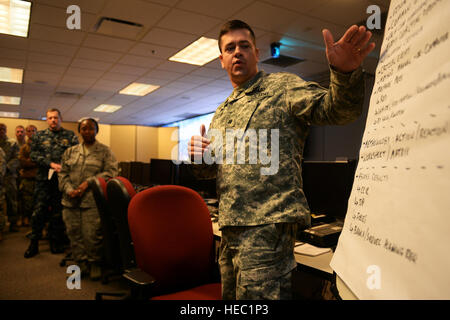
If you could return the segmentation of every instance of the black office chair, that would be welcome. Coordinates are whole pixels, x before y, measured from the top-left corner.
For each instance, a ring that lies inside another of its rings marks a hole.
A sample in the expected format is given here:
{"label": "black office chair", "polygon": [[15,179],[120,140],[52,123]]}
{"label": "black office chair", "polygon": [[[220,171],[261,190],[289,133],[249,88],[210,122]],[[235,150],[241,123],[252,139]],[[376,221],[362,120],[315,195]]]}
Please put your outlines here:
{"label": "black office chair", "polygon": [[119,246],[119,240],[118,233],[114,225],[111,212],[108,205],[107,198],[107,181],[102,178],[95,178],[90,185],[97,207],[101,221],[102,237],[103,235],[102,244],[103,255],[102,264],[102,283],[104,284],[108,283],[111,277],[117,276],[121,276],[121,258],[118,250]]}
{"label": "black office chair", "polygon": [[[131,272],[136,269],[136,263],[134,249],[128,225],[128,207],[129,203],[136,193],[135,187],[133,185],[129,180],[120,176],[111,179],[106,183],[107,205],[108,211],[110,214],[111,222],[111,226],[114,230],[116,234],[115,240],[115,253],[119,252],[119,259],[115,258],[117,268],[120,275]],[[120,299],[128,299],[135,295],[132,287],[130,292],[117,292],[111,293],[101,292],[97,292],[95,299],[98,300],[104,300],[104,297],[116,297]]]}
{"label": "black office chair", "polygon": [[129,180],[123,177],[116,177],[109,180],[107,184],[107,201],[111,214],[113,224],[117,232],[119,243],[121,262],[121,271],[123,272],[136,267],[135,257],[133,245],[128,224],[127,211],[128,213],[128,205],[132,197],[135,197],[136,192],[133,186]]}

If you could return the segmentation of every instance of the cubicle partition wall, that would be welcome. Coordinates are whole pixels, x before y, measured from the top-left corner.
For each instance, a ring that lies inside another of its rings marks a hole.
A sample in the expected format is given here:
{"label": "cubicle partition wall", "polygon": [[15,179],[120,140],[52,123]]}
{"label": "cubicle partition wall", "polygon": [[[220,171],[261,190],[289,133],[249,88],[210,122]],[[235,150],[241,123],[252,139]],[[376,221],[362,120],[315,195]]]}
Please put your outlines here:
{"label": "cubicle partition wall", "polygon": [[302,166],[303,188],[309,206],[312,213],[317,214],[323,214],[343,221],[347,211],[348,201],[352,188],[356,166],[356,160],[351,160],[347,161],[304,161]]}
{"label": "cubicle partition wall", "polygon": [[131,182],[139,185],[148,186],[151,184],[150,179],[150,163],[138,162],[119,162],[119,175],[126,178]]}
{"label": "cubicle partition wall", "polygon": [[201,180],[196,178],[193,173],[191,168],[194,165],[186,163],[182,163],[178,165],[177,164],[176,169],[175,184],[187,187],[192,189],[196,191],[204,198],[217,198],[216,187],[216,179]]}

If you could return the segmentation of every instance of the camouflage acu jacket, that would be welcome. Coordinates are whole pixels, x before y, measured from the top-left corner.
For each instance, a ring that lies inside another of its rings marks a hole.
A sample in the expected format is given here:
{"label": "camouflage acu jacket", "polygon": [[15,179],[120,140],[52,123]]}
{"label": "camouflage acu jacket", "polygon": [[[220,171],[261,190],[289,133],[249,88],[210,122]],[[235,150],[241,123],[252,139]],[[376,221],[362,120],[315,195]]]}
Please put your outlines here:
{"label": "camouflage acu jacket", "polygon": [[210,125],[207,136],[211,140],[209,161],[207,151],[204,157],[205,163],[218,163],[221,155],[223,164],[199,165],[194,169],[200,177],[209,178],[216,176],[219,199],[219,226],[246,226],[285,222],[297,222],[303,227],[311,225],[308,205],[302,189],[301,164],[304,145],[310,125],[345,124],[357,119],[361,113],[364,97],[364,84],[361,67],[350,74],[341,74],[331,69],[331,81],[329,91],[313,82],[307,82],[295,75],[287,73],[266,74],[262,70],[253,78],[233,91],[231,95],[217,109]]}
{"label": "camouflage acu jacket", "polygon": [[38,166],[37,180],[47,180],[51,162],[60,164],[62,155],[66,149],[74,145],[78,144],[78,139],[72,130],[67,130],[61,127],[59,131],[53,131],[47,128],[47,129],[37,132],[33,137],[31,144],[31,151],[30,156],[32,161],[36,163]]}
{"label": "camouflage acu jacket", "polygon": [[79,206],[84,208],[97,207],[91,190],[88,188],[81,198],[71,199],[67,194],[74,190],[83,182],[87,181],[89,182],[96,177],[100,177],[108,179],[118,175],[118,162],[109,147],[96,141],[89,150],[89,153],[85,156],[82,144],[77,145],[70,148],[65,151],[62,158],[62,169],[58,176],[59,182],[59,190],[63,193],[62,204],[67,207],[75,207]]}
{"label": "camouflage acu jacket", "polygon": [[5,155],[6,167],[6,171],[5,176],[16,177],[17,175],[17,170],[19,166],[19,162],[18,157],[19,147],[17,143],[14,139],[5,138],[0,140],[0,148],[4,151]]}
{"label": "camouflage acu jacket", "polygon": [[[4,200],[4,179],[6,171],[6,164],[5,153],[0,147],[0,202]],[[1,211],[2,209],[0,207],[0,220],[1,218]]]}

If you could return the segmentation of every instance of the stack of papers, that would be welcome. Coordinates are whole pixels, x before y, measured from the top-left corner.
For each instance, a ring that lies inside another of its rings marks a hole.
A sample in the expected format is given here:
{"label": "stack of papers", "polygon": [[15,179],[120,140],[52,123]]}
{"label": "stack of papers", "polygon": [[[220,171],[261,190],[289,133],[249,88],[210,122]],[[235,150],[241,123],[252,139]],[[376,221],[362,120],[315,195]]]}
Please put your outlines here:
{"label": "stack of papers", "polygon": [[300,254],[310,256],[317,256],[331,251],[331,248],[323,248],[317,247],[307,243],[301,242],[296,242],[295,245],[294,252]]}

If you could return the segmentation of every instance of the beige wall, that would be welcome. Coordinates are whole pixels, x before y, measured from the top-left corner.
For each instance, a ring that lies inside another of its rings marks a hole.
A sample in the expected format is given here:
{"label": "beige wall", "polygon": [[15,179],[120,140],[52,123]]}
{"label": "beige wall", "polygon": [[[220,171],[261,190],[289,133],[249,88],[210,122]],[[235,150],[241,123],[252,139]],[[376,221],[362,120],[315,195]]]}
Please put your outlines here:
{"label": "beige wall", "polygon": [[111,128],[110,140],[111,142],[110,147],[119,162],[124,161],[135,161],[136,157],[136,126],[132,125],[112,125]]}
{"label": "beige wall", "polygon": [[[177,146],[178,140],[177,128],[154,127],[127,125],[117,125],[99,124],[99,132],[96,138],[100,142],[110,147],[118,161],[134,161],[149,162],[150,158],[160,159],[177,159],[178,151]],[[6,124],[7,128],[7,136],[15,140],[15,126],[22,125],[25,127],[30,124],[34,125],[40,130],[45,130],[48,126],[45,120],[36,120],[9,118],[0,118],[0,123]],[[74,131],[78,136],[80,142],[82,137],[78,134],[78,122],[62,122],[62,127]],[[171,156],[174,151],[175,158]]]}
{"label": "beige wall", "polygon": [[151,158],[158,158],[158,133],[160,128],[154,127],[137,126],[136,131],[136,161],[145,162],[149,162]]}
{"label": "beige wall", "polygon": [[161,159],[178,160],[178,127],[158,127],[158,155],[157,159]]}

